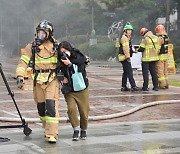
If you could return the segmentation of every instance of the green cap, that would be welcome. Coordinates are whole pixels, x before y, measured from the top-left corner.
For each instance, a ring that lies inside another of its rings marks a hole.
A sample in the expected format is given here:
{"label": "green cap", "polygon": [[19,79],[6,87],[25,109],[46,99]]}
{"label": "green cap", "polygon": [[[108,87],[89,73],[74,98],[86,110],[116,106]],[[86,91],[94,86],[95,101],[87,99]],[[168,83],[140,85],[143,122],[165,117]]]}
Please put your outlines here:
{"label": "green cap", "polygon": [[124,30],[133,30],[133,29],[132,25],[128,24],[127,23],[124,27]]}

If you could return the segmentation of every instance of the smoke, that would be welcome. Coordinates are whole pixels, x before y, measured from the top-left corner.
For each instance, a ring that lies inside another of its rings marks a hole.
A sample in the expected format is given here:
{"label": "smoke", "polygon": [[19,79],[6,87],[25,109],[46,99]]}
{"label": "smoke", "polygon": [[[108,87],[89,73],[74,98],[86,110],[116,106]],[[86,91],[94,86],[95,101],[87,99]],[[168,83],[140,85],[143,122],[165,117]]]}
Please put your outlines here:
{"label": "smoke", "polygon": [[27,1],[21,0],[12,0],[14,1],[8,0],[0,0],[0,43],[2,47],[3,44],[3,48],[1,47],[1,53],[3,53],[3,55],[8,55],[13,56],[13,55],[18,53],[20,48],[25,45],[25,41],[27,43],[33,39],[34,27],[33,23],[34,25],[35,12],[34,8],[36,4],[36,0]]}
{"label": "smoke", "polygon": [[[60,12],[60,10],[58,10],[58,6],[63,3],[67,1],[63,0],[59,1],[59,0],[10,0],[0,0],[0,54],[2,55],[11,56],[18,55],[20,49],[26,46],[26,44],[30,42],[34,39],[35,29],[39,22],[46,19],[53,23],[56,23],[57,14],[55,14],[53,10],[56,8],[57,11]],[[59,37],[58,34],[57,37]]]}
{"label": "smoke", "polygon": [[[65,37],[67,38],[71,38],[71,36],[84,35],[91,31],[92,25],[91,27],[92,17],[91,9],[88,7],[85,8],[83,5],[85,4],[85,0],[72,0],[74,1],[68,0],[0,0],[0,55],[17,56],[20,49],[25,47],[27,43],[33,42],[36,27],[41,21],[46,19],[52,23],[54,27],[54,37],[57,39]],[[107,25],[106,23],[100,7],[94,11],[94,19],[95,29],[98,34],[107,34]],[[83,38],[79,41],[83,42],[85,38]]]}

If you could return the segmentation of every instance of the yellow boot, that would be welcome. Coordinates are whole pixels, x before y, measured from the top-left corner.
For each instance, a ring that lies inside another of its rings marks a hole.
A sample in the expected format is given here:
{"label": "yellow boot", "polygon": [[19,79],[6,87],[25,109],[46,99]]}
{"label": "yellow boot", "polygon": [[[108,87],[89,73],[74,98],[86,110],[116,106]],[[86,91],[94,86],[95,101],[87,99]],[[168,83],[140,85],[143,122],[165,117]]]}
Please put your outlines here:
{"label": "yellow boot", "polygon": [[50,143],[56,143],[56,138],[52,136],[48,137],[45,137],[45,141],[49,142]]}

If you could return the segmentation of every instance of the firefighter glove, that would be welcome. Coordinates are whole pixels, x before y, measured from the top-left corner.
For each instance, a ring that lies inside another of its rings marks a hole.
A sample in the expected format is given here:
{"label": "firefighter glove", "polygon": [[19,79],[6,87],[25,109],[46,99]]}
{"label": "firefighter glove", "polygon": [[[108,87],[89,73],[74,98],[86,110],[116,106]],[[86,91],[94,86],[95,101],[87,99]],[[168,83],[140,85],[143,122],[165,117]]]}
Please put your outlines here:
{"label": "firefighter glove", "polygon": [[24,82],[24,81],[23,77],[19,77],[21,76],[17,77],[17,85],[20,90],[23,86]]}

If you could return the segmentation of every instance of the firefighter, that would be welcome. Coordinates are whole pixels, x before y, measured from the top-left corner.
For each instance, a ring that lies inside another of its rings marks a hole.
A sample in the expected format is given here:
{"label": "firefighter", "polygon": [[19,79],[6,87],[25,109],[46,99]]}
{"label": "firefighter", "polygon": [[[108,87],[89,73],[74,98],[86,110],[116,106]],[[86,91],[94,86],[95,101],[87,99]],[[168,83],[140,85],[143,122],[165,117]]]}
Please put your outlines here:
{"label": "firefighter", "polygon": [[140,33],[143,37],[143,38],[140,44],[140,49],[139,47],[138,52],[142,52],[142,67],[143,81],[144,79],[142,90],[145,91],[149,91],[149,86],[148,88],[149,80],[149,70],[152,78],[153,88],[152,90],[157,91],[158,91],[158,79],[156,71],[156,63],[159,59],[158,55],[159,49],[159,40],[157,36],[153,35],[153,33],[146,28],[141,28]]}
{"label": "firefighter", "polygon": [[24,48],[24,52],[19,61],[18,65],[16,69],[17,83],[20,89],[23,85],[23,79],[25,70],[28,66],[32,67],[33,71],[32,77],[33,81],[33,91],[34,99],[36,103],[39,116],[42,122],[42,125],[45,130],[45,140],[50,143],[56,143],[58,132],[59,115],[58,110],[59,103],[60,85],[58,79],[56,78],[57,58],[57,53],[54,48],[56,43],[53,37],[53,28],[52,24],[48,21],[44,20],[37,26],[36,30],[35,41],[29,44]]}
{"label": "firefighter", "polygon": [[169,37],[168,37],[164,26],[162,25],[157,25],[155,29],[156,33],[156,34],[159,38],[160,40],[161,46],[159,54],[159,60],[156,64],[156,68],[158,77],[159,84],[159,88],[163,89],[167,89],[168,87],[168,57],[167,52],[168,54],[168,49]]}
{"label": "firefighter", "polygon": [[[121,91],[130,91],[130,90],[134,91],[138,91],[139,89],[136,85],[135,81],[133,77],[133,72],[131,64],[131,59],[133,52],[131,42],[131,37],[133,30],[133,29],[132,25],[128,24],[127,23],[124,27],[124,32],[120,40],[120,42],[119,53],[118,58],[121,63],[123,67],[122,84]],[[127,79],[129,79],[130,85],[131,85],[131,89],[127,87]]]}

